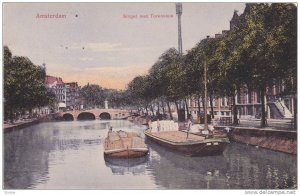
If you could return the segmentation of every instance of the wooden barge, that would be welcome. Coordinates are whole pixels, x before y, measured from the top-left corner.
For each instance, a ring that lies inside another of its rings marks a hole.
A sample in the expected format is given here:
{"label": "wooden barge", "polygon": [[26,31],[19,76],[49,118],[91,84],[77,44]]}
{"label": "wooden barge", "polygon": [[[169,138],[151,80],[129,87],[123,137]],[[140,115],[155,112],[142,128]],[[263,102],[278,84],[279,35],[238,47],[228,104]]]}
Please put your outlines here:
{"label": "wooden barge", "polygon": [[144,156],[148,154],[148,149],[144,142],[144,140],[140,137],[139,137],[137,133],[121,131],[122,130],[118,131],[113,131],[108,133],[108,135],[105,140],[104,147],[104,155],[107,159],[107,157],[124,158],[131,158],[140,157]]}
{"label": "wooden barge", "polygon": [[226,147],[229,142],[228,137],[208,138],[204,136],[190,133],[187,138],[187,133],[182,131],[170,131],[152,132],[146,129],[145,134],[147,138],[161,145],[166,147],[177,151],[189,156],[209,156],[218,155],[222,154]]}

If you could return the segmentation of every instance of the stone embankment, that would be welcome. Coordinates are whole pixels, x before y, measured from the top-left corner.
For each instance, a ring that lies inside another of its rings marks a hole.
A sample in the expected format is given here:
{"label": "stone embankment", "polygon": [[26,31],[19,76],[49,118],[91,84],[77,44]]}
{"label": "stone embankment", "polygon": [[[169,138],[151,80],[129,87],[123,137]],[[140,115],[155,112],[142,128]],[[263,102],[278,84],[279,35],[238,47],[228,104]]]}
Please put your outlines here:
{"label": "stone embankment", "polygon": [[134,124],[141,125],[147,125],[149,120],[144,116],[135,116],[137,117],[133,116],[131,116],[126,119],[128,120],[134,123]]}
{"label": "stone embankment", "polygon": [[10,123],[4,123],[3,128],[5,133],[6,132],[7,132],[24,128],[28,127],[32,125],[37,124],[41,122],[51,121],[56,119],[57,118],[57,114],[48,114],[50,115],[45,115],[38,118],[35,118],[27,120],[19,121],[12,124]]}
{"label": "stone embankment", "polygon": [[295,131],[291,131],[277,130],[260,128],[242,127],[231,127],[231,129],[229,133],[229,137],[231,141],[248,144],[277,151],[283,152],[291,154],[297,154],[297,132]]}

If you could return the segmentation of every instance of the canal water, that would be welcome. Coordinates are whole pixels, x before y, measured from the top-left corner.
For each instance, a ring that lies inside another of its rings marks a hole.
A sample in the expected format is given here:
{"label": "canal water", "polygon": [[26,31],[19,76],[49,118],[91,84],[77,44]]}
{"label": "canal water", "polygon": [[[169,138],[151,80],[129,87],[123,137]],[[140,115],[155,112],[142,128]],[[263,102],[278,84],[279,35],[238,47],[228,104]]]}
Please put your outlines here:
{"label": "canal water", "polygon": [[109,126],[113,126],[114,130],[122,130],[138,132],[142,137],[145,127],[135,125],[127,121],[104,121],[97,120],[91,121],[55,122],[42,123],[20,130],[4,133],[4,189],[259,189],[271,189],[278,188],[293,189],[297,188],[297,165],[296,156],[235,143],[231,143],[221,156],[205,157],[188,157],[164,148],[150,141],[146,142],[150,150],[149,155],[145,158],[136,159],[132,161],[115,161],[105,162],[103,155],[103,145]]}

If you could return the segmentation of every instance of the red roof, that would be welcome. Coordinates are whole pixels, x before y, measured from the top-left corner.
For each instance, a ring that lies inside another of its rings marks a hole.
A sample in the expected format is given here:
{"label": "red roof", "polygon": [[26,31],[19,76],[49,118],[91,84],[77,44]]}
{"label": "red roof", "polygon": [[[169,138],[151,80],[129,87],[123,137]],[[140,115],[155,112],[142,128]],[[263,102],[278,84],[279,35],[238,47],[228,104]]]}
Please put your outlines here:
{"label": "red roof", "polygon": [[52,85],[56,83],[57,84],[64,84],[63,80],[61,79],[63,78],[51,76],[50,75],[46,75],[45,80],[46,85]]}
{"label": "red roof", "polygon": [[78,87],[78,83],[76,82],[69,82],[67,83],[64,84],[71,86],[69,87],[73,88]]}

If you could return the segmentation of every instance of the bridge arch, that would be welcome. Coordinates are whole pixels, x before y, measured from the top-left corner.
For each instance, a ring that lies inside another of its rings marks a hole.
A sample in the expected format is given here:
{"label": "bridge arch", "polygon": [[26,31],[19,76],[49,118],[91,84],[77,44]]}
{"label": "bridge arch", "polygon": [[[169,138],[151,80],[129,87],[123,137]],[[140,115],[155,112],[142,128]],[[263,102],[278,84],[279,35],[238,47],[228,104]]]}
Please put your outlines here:
{"label": "bridge arch", "polygon": [[83,112],[79,114],[77,118],[77,120],[95,120],[96,118],[94,114],[90,112]]}
{"label": "bridge arch", "polygon": [[62,116],[62,117],[64,121],[73,121],[74,120],[74,116],[72,114],[68,113],[67,113]]}
{"label": "bridge arch", "polygon": [[102,112],[99,116],[100,120],[110,120],[111,119],[111,115],[107,112]]}

